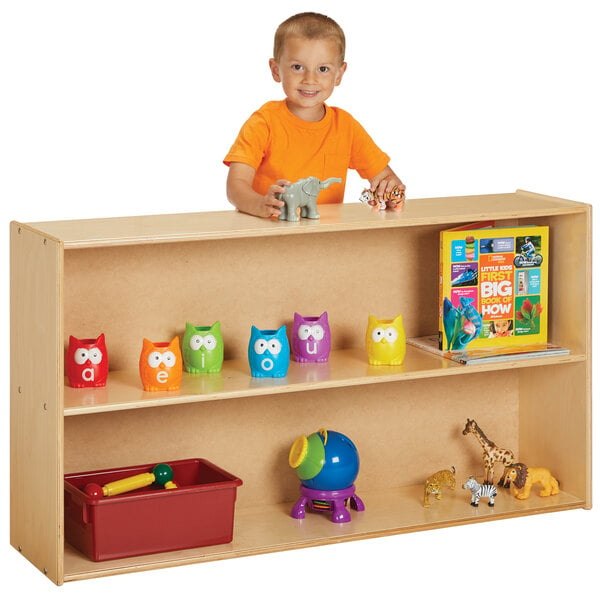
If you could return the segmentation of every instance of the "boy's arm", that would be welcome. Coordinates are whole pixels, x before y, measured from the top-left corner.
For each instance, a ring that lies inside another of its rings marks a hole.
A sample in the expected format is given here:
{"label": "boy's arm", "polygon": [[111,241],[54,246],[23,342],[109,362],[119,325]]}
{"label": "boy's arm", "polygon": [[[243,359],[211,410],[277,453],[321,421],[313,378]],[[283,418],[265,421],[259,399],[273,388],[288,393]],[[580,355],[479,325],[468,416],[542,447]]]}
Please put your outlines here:
{"label": "boy's arm", "polygon": [[383,198],[384,194],[392,191],[396,186],[403,192],[405,192],[406,187],[388,164],[382,171],[372,178],[369,179],[371,191],[375,193],[378,198]]}
{"label": "boy's arm", "polygon": [[279,216],[281,212],[280,208],[284,205],[283,201],[278,199],[276,194],[285,192],[285,185],[289,185],[288,180],[278,180],[275,184],[271,185],[267,194],[263,196],[255,191],[252,186],[254,179],[255,169],[247,164],[232,162],[229,167],[226,188],[228,199],[239,211],[259,217],[266,217]]}

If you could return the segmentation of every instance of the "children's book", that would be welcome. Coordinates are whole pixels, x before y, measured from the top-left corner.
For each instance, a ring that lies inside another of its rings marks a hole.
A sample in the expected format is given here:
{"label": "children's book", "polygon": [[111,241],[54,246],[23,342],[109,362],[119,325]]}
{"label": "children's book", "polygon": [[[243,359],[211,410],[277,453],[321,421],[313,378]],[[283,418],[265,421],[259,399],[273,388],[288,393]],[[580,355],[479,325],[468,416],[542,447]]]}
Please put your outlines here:
{"label": "children's book", "polygon": [[447,359],[463,364],[482,364],[494,362],[501,362],[553,356],[559,356],[571,354],[569,349],[549,342],[542,343],[506,346],[449,351],[439,350],[438,335],[418,337],[407,339],[407,343],[423,350],[430,352]]}
{"label": "children's book", "polygon": [[549,227],[542,226],[497,227],[493,220],[441,231],[440,239],[439,349],[447,351],[543,343],[547,343],[549,238]]}

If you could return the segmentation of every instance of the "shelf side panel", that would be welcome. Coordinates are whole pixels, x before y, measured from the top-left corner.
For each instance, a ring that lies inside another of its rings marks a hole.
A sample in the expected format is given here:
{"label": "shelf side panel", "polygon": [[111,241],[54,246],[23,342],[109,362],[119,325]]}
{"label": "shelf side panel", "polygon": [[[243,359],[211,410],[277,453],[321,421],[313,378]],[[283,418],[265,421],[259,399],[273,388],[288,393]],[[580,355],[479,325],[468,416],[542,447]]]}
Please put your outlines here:
{"label": "shelf side panel", "polygon": [[62,247],[56,242],[13,224],[11,230],[11,437],[10,445],[11,465],[11,544],[58,585],[63,579],[63,545],[62,520],[63,508],[62,475],[63,420],[62,391],[63,384],[62,319],[60,304]]}

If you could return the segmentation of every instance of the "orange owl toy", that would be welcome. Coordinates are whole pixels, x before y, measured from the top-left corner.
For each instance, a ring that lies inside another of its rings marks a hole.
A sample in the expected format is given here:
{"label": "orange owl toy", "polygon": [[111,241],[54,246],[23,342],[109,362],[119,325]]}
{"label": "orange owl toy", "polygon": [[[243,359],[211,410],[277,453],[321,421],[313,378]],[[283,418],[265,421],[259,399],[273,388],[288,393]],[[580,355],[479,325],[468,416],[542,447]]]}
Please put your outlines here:
{"label": "orange owl toy", "polygon": [[178,335],[170,342],[152,342],[144,338],[139,364],[140,376],[145,391],[171,391],[180,389],[182,374],[182,358]]}

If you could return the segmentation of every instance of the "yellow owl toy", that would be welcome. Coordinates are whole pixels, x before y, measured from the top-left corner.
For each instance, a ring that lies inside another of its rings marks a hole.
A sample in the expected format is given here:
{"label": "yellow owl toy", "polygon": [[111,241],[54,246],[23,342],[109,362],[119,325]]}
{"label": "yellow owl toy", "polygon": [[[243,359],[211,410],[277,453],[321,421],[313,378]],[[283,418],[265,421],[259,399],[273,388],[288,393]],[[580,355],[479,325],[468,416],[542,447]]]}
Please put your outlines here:
{"label": "yellow owl toy", "polygon": [[391,320],[382,320],[370,315],[368,321],[366,336],[366,348],[370,365],[402,365],[406,352],[406,338],[401,314]]}

